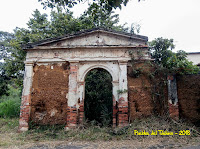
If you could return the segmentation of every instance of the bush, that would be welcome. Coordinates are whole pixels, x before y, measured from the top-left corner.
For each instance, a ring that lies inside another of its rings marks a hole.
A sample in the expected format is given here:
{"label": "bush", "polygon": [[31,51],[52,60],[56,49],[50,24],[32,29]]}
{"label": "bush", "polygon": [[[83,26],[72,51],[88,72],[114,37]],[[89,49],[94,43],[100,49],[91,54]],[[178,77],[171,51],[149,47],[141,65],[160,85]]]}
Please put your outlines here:
{"label": "bush", "polygon": [[8,100],[3,101],[5,102],[0,103],[0,117],[8,118],[19,117],[20,109],[20,100],[15,100],[12,99]]}
{"label": "bush", "polygon": [[20,97],[21,93],[20,89],[17,89],[10,85],[9,86],[9,96],[5,96],[5,95],[1,97],[0,102],[0,117],[7,118],[19,117],[20,109],[20,100],[21,102]]}

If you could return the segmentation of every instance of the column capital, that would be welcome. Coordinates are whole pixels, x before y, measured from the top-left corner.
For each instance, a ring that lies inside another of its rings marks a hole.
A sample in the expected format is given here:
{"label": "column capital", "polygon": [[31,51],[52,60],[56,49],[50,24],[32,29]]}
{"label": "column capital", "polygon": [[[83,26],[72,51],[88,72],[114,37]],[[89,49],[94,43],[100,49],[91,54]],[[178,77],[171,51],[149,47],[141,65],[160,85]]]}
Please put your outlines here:
{"label": "column capital", "polygon": [[69,63],[71,64],[75,63],[79,63],[79,61],[75,60],[70,60]]}
{"label": "column capital", "polygon": [[24,64],[25,62],[25,66],[33,66],[34,64],[34,62],[30,61],[25,61]]}
{"label": "column capital", "polygon": [[121,65],[127,65],[128,61],[129,60],[118,60],[118,63]]}
{"label": "column capital", "polygon": [[120,81],[112,81],[112,84],[117,84],[118,86],[119,82]]}
{"label": "column capital", "polygon": [[80,85],[84,85],[85,83],[85,81],[77,81],[77,84]]}

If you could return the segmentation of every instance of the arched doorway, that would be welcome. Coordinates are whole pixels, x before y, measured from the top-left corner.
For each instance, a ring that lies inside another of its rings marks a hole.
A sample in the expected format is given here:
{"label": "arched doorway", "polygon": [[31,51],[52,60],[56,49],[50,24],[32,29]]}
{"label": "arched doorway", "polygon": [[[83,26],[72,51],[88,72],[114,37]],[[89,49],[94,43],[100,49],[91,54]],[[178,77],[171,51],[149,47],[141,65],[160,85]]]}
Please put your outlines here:
{"label": "arched doorway", "polygon": [[85,119],[87,122],[91,122],[91,121],[96,124],[102,126],[108,126],[113,124],[113,107],[112,82],[112,77],[108,71],[104,69],[100,68],[97,68],[90,70],[87,74],[85,78],[85,94],[84,107]]}

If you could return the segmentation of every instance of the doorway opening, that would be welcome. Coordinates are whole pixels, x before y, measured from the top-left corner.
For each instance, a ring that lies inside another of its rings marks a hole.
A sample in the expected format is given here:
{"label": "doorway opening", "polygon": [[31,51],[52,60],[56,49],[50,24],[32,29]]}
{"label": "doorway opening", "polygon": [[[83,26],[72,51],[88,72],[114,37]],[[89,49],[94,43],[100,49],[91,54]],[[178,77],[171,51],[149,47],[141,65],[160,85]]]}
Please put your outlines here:
{"label": "doorway opening", "polygon": [[100,68],[96,68],[89,71],[85,79],[85,96],[84,105],[85,119],[87,122],[91,122],[96,125],[103,126],[112,126],[113,120],[113,108],[112,89],[112,77],[108,71],[104,69]]}

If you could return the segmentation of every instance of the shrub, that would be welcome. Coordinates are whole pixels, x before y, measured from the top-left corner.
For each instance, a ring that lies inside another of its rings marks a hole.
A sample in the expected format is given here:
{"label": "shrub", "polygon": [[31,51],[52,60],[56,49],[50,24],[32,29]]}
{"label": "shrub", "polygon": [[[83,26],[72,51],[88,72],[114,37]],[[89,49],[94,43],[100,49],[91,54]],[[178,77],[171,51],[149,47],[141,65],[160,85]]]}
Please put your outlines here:
{"label": "shrub", "polygon": [[19,117],[20,105],[20,100],[21,90],[17,88],[17,89],[10,85],[8,86],[9,88],[8,93],[9,91],[9,96],[7,96],[5,95],[1,97],[0,102],[0,117],[7,118]]}
{"label": "shrub", "polygon": [[9,118],[17,117],[19,116],[20,106],[20,100],[16,100],[10,99],[9,100],[5,100],[5,101],[0,103],[0,117]]}

